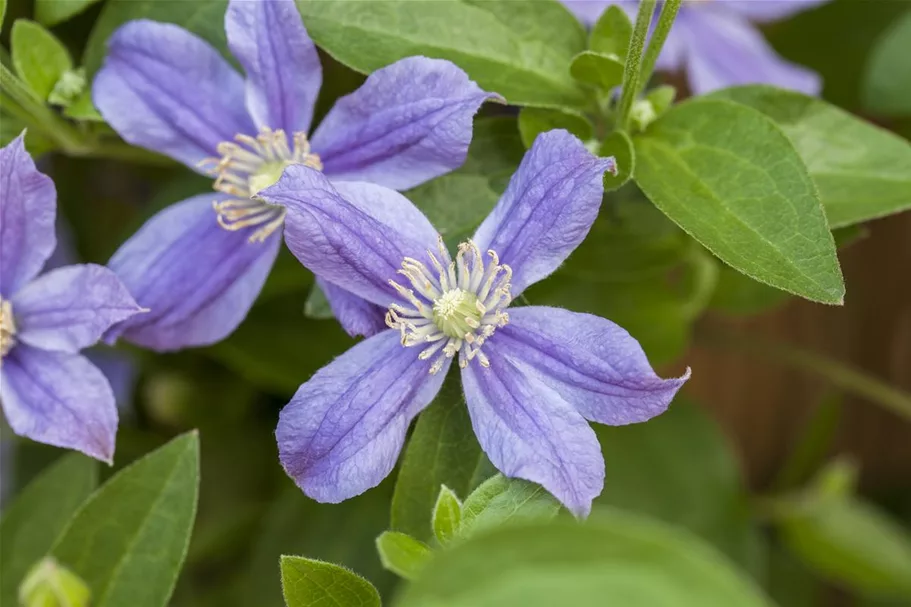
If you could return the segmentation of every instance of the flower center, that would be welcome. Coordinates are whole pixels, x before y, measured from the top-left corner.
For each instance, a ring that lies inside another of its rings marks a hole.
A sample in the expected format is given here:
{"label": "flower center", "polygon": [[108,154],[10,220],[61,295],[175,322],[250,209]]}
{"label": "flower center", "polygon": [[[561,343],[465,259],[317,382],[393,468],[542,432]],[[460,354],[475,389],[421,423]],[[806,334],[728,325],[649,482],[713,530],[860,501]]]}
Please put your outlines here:
{"label": "flower center", "polygon": [[456,260],[452,260],[441,239],[439,243],[439,258],[431,251],[427,251],[433,270],[414,258],[405,258],[398,273],[406,277],[411,285],[410,289],[394,281],[389,282],[409,305],[392,304],[386,315],[386,325],[400,331],[402,345],[408,347],[423,345],[419,358],[425,360],[436,357],[429,370],[431,374],[439,373],[447,359],[460,352],[460,366],[465,368],[475,357],[484,368],[489,366],[489,360],[481,350],[482,345],[501,327],[508,323],[509,318],[505,310],[511,302],[510,283],[512,271],[508,265],[501,265],[495,252],[489,249],[490,262],[486,265],[478,247],[471,241],[460,244]]}
{"label": "flower center", "polygon": [[0,358],[6,355],[16,343],[15,337],[16,333],[16,328],[13,316],[11,302],[0,298]]}
{"label": "flower center", "polygon": [[260,226],[248,239],[252,242],[262,242],[282,225],[285,214],[284,208],[270,204],[256,197],[261,190],[272,185],[278,181],[286,167],[299,163],[322,171],[322,164],[318,155],[312,153],[305,132],[294,133],[292,137],[293,147],[289,146],[288,138],[283,130],[274,130],[264,127],[256,137],[243,134],[236,135],[234,142],[222,142],[216,147],[221,158],[207,158],[200,163],[215,179],[213,186],[215,190],[227,194],[233,198],[213,203],[219,225],[226,230],[234,231],[253,226]]}

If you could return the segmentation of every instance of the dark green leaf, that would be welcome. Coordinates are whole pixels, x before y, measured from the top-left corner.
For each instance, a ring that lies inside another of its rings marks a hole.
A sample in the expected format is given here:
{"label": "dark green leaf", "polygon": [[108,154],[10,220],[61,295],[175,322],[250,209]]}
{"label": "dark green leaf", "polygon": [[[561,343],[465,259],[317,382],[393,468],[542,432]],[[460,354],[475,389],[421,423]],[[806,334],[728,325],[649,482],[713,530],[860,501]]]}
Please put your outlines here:
{"label": "dark green leaf", "polygon": [[589,48],[593,51],[609,55],[615,55],[621,60],[625,59],[627,53],[632,32],[632,24],[626,12],[618,6],[612,5],[604,11],[592,29],[589,40]]}
{"label": "dark green leaf", "polygon": [[18,75],[30,88],[41,101],[45,101],[62,75],[73,68],[72,60],[67,50],[55,36],[39,24],[28,20],[20,19],[14,22],[11,33],[11,48],[13,65]]}
{"label": "dark green leaf", "polygon": [[771,605],[758,590],[717,553],[701,544],[697,538],[632,514],[611,510],[596,512],[584,525],[572,520],[558,519],[545,524],[509,526],[481,534],[436,555],[423,571],[419,579],[404,590],[396,604],[402,607],[493,607],[498,605],[600,607],[613,602],[624,607],[758,607]]}
{"label": "dark green leaf", "polygon": [[447,544],[458,534],[461,523],[462,505],[455,493],[443,484],[438,497],[432,515],[432,526],[435,537],[441,545]]}
{"label": "dark green leaf", "polygon": [[678,397],[667,412],[647,423],[620,427],[594,426],[602,446],[606,467],[605,488],[595,504],[605,504],[652,516],[686,528],[715,546],[741,565],[753,565],[756,538],[746,506],[747,494],[737,459],[717,424],[694,405]]}
{"label": "dark green leaf", "polygon": [[509,179],[519,165],[525,152],[515,118],[507,117],[492,117],[475,120],[473,137],[465,164],[455,172],[486,176],[490,180],[492,189],[498,193],[502,193]]}
{"label": "dark green leaf", "polygon": [[386,531],[377,538],[376,544],[380,560],[385,568],[406,579],[412,580],[417,579],[421,571],[432,558],[432,552],[428,546],[408,535],[400,532]]}
{"label": "dark green leaf", "polygon": [[106,53],[108,39],[120,26],[130,20],[145,19],[176,24],[201,37],[212,44],[226,56],[228,56],[227,45],[224,29],[224,16],[228,0],[194,0],[190,2],[164,2],[157,0],[131,0],[107,2],[94,26],[84,51],[83,62],[90,80],[100,67]]}
{"label": "dark green leaf", "polygon": [[820,100],[797,93],[760,85],[727,89],[713,94],[757,109],[771,118],[784,130],[801,156],[817,188],[831,227],[845,226],[911,208],[911,143],[885,130],[870,124]]}
{"label": "dark green leaf", "polygon": [[380,607],[381,603],[379,593],[368,581],[343,567],[318,560],[294,556],[282,556],[280,562],[282,586],[287,607]]}
{"label": "dark green leaf", "polygon": [[0,604],[11,605],[16,603],[17,588],[29,568],[47,553],[83,501],[91,494],[97,484],[97,462],[79,454],[72,453],[63,456],[26,487],[13,503],[5,509],[0,525]]}
{"label": "dark green leaf", "polygon": [[573,58],[570,68],[571,75],[578,81],[598,88],[604,91],[609,91],[622,83],[624,64],[616,55],[610,55],[589,51],[585,51]]}
{"label": "dark green leaf", "polygon": [[911,55],[907,52],[911,45],[911,11],[906,11],[877,41],[869,57],[863,93],[864,104],[870,111],[886,115],[907,116],[911,115]]}
{"label": "dark green leaf", "polygon": [[605,138],[598,152],[598,156],[605,157],[613,156],[616,160],[617,170],[616,176],[606,171],[603,178],[605,191],[610,191],[618,189],[626,183],[633,176],[635,169],[635,153],[633,144],[627,133],[620,131],[615,131]]}
{"label": "dark green leaf", "polygon": [[199,444],[196,431],[179,437],[120,471],[100,488],[83,506],[52,549],[53,557],[87,582],[92,592],[92,607],[159,607],[167,604],[187,551],[196,511],[198,490]]}
{"label": "dark green leaf", "polygon": [[[567,41],[579,32],[579,23],[570,23],[566,10],[555,2],[513,2],[506,0],[471,4],[455,1],[394,0],[384,1],[297,0],[309,32],[316,42],[338,61],[358,71],[369,73],[404,57],[419,55],[447,59],[459,65],[484,89],[501,94],[512,104],[554,107],[584,107],[587,101],[584,93],[571,78],[566,69],[574,55],[582,50],[582,41],[571,53]],[[561,33],[567,28],[572,28],[569,34]]]}
{"label": "dark green leaf", "polygon": [[48,27],[51,27],[70,19],[83,11],[100,0],[35,0],[35,17],[38,22]]}
{"label": "dark green leaf", "polygon": [[316,283],[312,287],[304,305],[304,314],[310,318],[320,320],[326,320],[334,318],[329,302],[324,293]]}
{"label": "dark green leaf", "polygon": [[419,417],[405,451],[399,471],[392,503],[391,528],[427,541],[431,536],[431,514],[441,485],[445,485],[460,495],[467,495],[485,479],[495,472],[476,441],[462,393],[459,373],[451,372],[435,400]]}
{"label": "dark green leaf", "polygon": [[454,245],[470,237],[495,205],[499,198],[498,194],[491,188],[489,179],[484,176],[461,173],[451,173],[427,182],[407,192],[406,196],[427,216],[431,223],[450,245]]}
{"label": "dark green leaf", "polygon": [[461,527],[459,533],[460,537],[467,537],[479,531],[504,525],[550,520],[560,512],[561,506],[557,500],[538,484],[497,474],[483,483],[468,496],[463,505]]}
{"label": "dark green leaf", "polygon": [[583,141],[589,140],[592,136],[593,128],[590,122],[582,115],[577,113],[561,110],[534,108],[524,108],[519,112],[518,126],[522,141],[526,148],[530,148],[537,136],[542,133],[555,129],[565,129]]}
{"label": "dark green leaf", "polygon": [[833,242],[816,190],[799,155],[783,132],[764,114],[734,102],[710,99],[695,99],[673,108],[636,139],[636,181],[656,206],[722,260],[755,279],[815,301],[841,305],[844,295],[844,286]]}

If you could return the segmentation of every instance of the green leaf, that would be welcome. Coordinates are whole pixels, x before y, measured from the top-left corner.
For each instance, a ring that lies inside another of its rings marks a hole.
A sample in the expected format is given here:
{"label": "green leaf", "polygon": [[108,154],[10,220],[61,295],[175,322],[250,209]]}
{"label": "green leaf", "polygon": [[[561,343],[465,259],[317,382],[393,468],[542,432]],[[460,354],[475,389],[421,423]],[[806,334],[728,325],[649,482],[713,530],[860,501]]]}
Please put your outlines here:
{"label": "green leaf", "polygon": [[561,506],[557,500],[538,484],[497,474],[483,483],[468,496],[463,505],[461,526],[458,534],[462,537],[467,537],[481,530],[513,524],[550,520],[560,512]]}
{"label": "green leaf", "polygon": [[0,28],[1,30],[4,23],[6,13],[7,5],[7,0],[0,0]]}
{"label": "green leaf", "polygon": [[47,557],[38,562],[29,572],[19,589],[19,604],[25,607],[88,607],[91,593],[84,581],[67,569],[59,565],[53,558]]}
{"label": "green leaf", "polygon": [[904,116],[911,116],[911,59],[907,51],[911,46],[911,11],[906,11],[902,17],[896,20],[878,40],[870,53],[863,89],[864,106],[873,112],[885,115]]}
{"label": "green leaf", "polygon": [[0,604],[13,605],[16,601],[18,587],[30,567],[48,552],[80,505],[92,492],[97,484],[97,465],[95,461],[80,454],[71,453],[61,457],[31,482],[11,504],[6,507],[0,525]]}
{"label": "green leaf", "polygon": [[100,0],[35,0],[35,17],[38,22],[47,27],[51,27],[68,20],[82,12]]}
{"label": "green leaf", "polygon": [[561,110],[534,108],[524,108],[519,112],[518,126],[522,141],[526,148],[530,148],[539,134],[555,129],[565,129],[583,141],[591,139],[593,132],[593,126],[582,114]]}
{"label": "green leaf", "polygon": [[287,607],[314,607],[318,606],[355,607],[380,607],[381,603],[379,592],[369,582],[346,568],[322,561],[300,557],[283,555],[280,562],[282,586]]}
{"label": "green leaf", "polygon": [[637,183],[656,206],[722,260],[754,279],[815,301],[841,305],[845,289],[832,238],[815,187],[793,145],[775,123],[756,110],[728,101],[698,98],[674,107],[644,134],[635,138]]}
{"label": "green leaf", "polygon": [[391,528],[408,534],[422,540],[429,540],[432,530],[431,515],[441,485],[447,486],[458,494],[467,495],[485,479],[495,472],[476,440],[462,394],[460,378],[457,372],[451,372],[435,400],[419,417],[405,451],[399,471],[392,503]]}
{"label": "green leaf", "polygon": [[482,175],[488,178],[492,189],[499,194],[503,192],[509,179],[520,164],[525,154],[525,148],[521,140],[515,117],[498,117],[480,118],[475,121],[472,140],[465,163],[456,173]]}
{"label": "green leaf", "polygon": [[491,607],[500,605],[598,607],[613,603],[625,607],[770,607],[769,601],[723,558],[691,536],[636,515],[606,509],[594,513],[585,524],[560,518],[544,524],[511,526],[481,534],[436,555],[413,584],[406,587],[395,604],[401,607]]}
{"label": "green leaf", "polygon": [[746,506],[748,496],[738,462],[729,443],[718,425],[697,406],[678,397],[666,412],[647,423],[620,427],[594,426],[602,447],[607,469],[604,491],[595,501],[595,505],[608,505],[655,517],[687,529],[715,546],[741,565],[753,565],[756,538]]}
{"label": "green leaf", "polygon": [[432,552],[428,546],[408,535],[400,532],[386,531],[377,538],[376,543],[380,559],[385,568],[406,579],[412,580],[417,579],[421,571],[432,558]]}
{"label": "green leaf", "polygon": [[323,291],[314,283],[304,305],[304,314],[309,318],[320,320],[326,320],[334,318],[330,305]]}
{"label": "green leaf", "polygon": [[291,482],[286,479],[286,488],[264,513],[261,526],[256,531],[244,580],[237,604],[245,606],[271,606],[281,604],[281,591],[274,578],[275,563],[281,554],[297,553],[338,564],[357,572],[369,581],[383,594],[390,593],[398,578],[381,567],[375,552],[375,538],[387,528],[389,519],[389,504],[392,493],[392,479],[383,482],[379,486],[340,504],[321,504],[309,499]]}
{"label": "green leaf", "polygon": [[778,521],[784,540],[789,548],[820,575],[865,593],[911,597],[911,534],[894,520],[868,502],[849,496],[810,496],[797,507],[783,510],[784,514]]}
{"label": "green leaf", "polygon": [[570,66],[570,72],[573,77],[580,82],[594,86],[604,91],[609,91],[621,84],[623,75],[624,62],[615,55],[610,55],[589,51],[584,51],[574,58]]}
{"label": "green leaf", "polygon": [[406,196],[427,216],[431,223],[450,245],[454,245],[470,237],[496,204],[499,198],[498,194],[491,188],[489,179],[485,176],[460,173],[451,173],[425,183],[407,192]]}
{"label": "green leaf", "polygon": [[41,101],[47,100],[55,85],[64,73],[73,69],[73,63],[68,51],[54,35],[37,23],[24,19],[14,21],[11,33],[11,48],[13,65],[17,74],[30,88]]}
{"label": "green leaf", "polygon": [[632,176],[635,170],[635,152],[632,140],[624,131],[613,131],[602,143],[597,155],[604,157],[614,156],[616,161],[617,171],[616,175],[606,171],[603,178],[605,191],[610,191],[618,189],[626,183]]}
{"label": "green leaf", "polygon": [[462,505],[455,493],[446,486],[442,484],[431,518],[432,526],[435,537],[441,545],[447,544],[457,535],[461,522]]}
{"label": "green leaf", "polygon": [[604,11],[592,29],[589,39],[589,48],[593,51],[607,55],[614,55],[621,60],[625,59],[629,46],[629,42],[632,32],[632,23],[625,11],[616,5],[611,5]]}
{"label": "green leaf", "polygon": [[846,226],[911,208],[911,143],[885,130],[865,122],[823,101],[797,93],[760,85],[727,89],[713,94],[757,109],[773,119],[789,137],[803,160],[817,188],[831,227]]}
{"label": "green leaf", "polygon": [[83,93],[64,109],[64,115],[77,120],[103,123],[104,119],[94,106],[91,96],[91,90],[87,88]]}
{"label": "green leaf", "polygon": [[196,511],[198,488],[199,446],[197,432],[190,432],[179,437],[120,471],[107,482],[85,503],[52,549],[55,558],[87,582],[92,591],[92,607],[117,607],[128,604],[132,607],[158,607],[167,604],[187,551]]}
{"label": "green leaf", "polygon": [[130,20],[143,19],[176,24],[201,37],[210,43],[224,55],[229,58],[224,27],[224,17],[228,0],[194,0],[190,2],[164,2],[157,0],[131,0],[125,1],[106,2],[103,9],[90,34],[83,57],[83,62],[90,80],[100,67],[107,50],[108,38],[122,25]]}
{"label": "green leaf", "polygon": [[673,86],[667,85],[663,85],[655,88],[647,93],[646,98],[652,105],[655,112],[658,117],[662,116],[671,107],[676,96],[676,90]]}
{"label": "green leaf", "polygon": [[[519,3],[508,0],[494,0],[469,4],[452,0],[391,0],[385,1],[297,0],[309,33],[318,45],[340,62],[358,71],[368,73],[405,57],[421,55],[453,61],[484,89],[504,96],[511,104],[550,107],[586,107],[587,96],[569,75],[566,68],[574,55],[583,50],[584,40],[579,25],[564,8],[553,1]],[[579,42],[570,43],[575,35]]]}

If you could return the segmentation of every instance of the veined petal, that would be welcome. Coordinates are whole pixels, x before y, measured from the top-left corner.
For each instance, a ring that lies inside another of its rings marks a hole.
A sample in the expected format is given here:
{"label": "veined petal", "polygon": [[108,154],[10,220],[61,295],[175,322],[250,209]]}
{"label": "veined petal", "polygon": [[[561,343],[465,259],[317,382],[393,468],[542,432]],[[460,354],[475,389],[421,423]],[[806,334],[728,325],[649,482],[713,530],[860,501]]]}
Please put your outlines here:
{"label": "veined petal", "polygon": [[680,378],[664,380],[656,375],[638,342],[621,327],[601,317],[542,306],[510,308],[510,323],[499,330],[494,338],[499,351],[532,367],[558,392],[588,420],[611,425],[621,425],[645,421],[665,411],[676,393],[689,377],[689,370]]}
{"label": "veined petal", "polygon": [[38,171],[32,159],[24,148],[23,133],[0,150],[0,294],[7,299],[38,274],[53,251],[56,243],[54,225],[56,214],[56,191],[52,180]]}
{"label": "veined petal", "polygon": [[414,417],[429,404],[441,387],[447,369],[433,375],[429,374],[430,361],[419,360],[415,349],[401,347],[397,331],[387,330],[358,344],[318,372],[302,386],[281,413],[276,433],[281,462],[286,472],[306,494],[317,501],[336,503],[357,495],[376,485],[386,477],[393,468],[403,444],[407,428]]}
{"label": "veined petal", "polygon": [[353,337],[361,335],[367,337],[373,336],[386,328],[384,317],[386,310],[324,280],[318,278],[317,283],[325,296],[335,317],[346,332]]}
{"label": "veined petal", "polygon": [[688,43],[686,65],[690,86],[694,94],[701,95],[717,89],[743,84],[764,83],[798,91],[811,95],[818,95],[822,86],[821,78],[815,72],[782,59],[766,41],[760,32],[744,18],[735,14],[704,10],[694,11],[681,30]]}
{"label": "veined petal", "polygon": [[18,343],[4,358],[0,372],[0,397],[7,420],[15,433],[46,444],[77,450],[97,459],[111,463],[114,451],[118,416],[113,393],[103,374],[81,355],[62,352],[47,351]]}
{"label": "veined petal", "polygon": [[253,135],[257,132],[244,104],[244,80],[219,53],[204,40],[175,25],[144,20],[127,22],[111,38],[107,57],[93,84],[93,101],[107,122],[129,143],[165,154],[200,172],[198,163],[208,157],[219,157],[216,148],[221,141],[232,141],[238,133]]}
{"label": "veined petal", "polygon": [[595,433],[579,412],[556,391],[540,379],[533,369],[504,354],[493,339],[484,346],[491,365],[487,368],[471,363],[461,371],[466,400],[473,427],[481,446],[495,467],[507,476],[516,477],[539,483],[578,517],[584,517],[590,512],[592,500],[603,491],[604,463]]}
{"label": "veined petal", "polygon": [[365,181],[400,190],[407,189],[457,168],[464,162],[471,139],[473,117],[484,100],[498,96],[481,90],[460,68],[448,61],[423,57],[408,57],[374,72],[358,90],[338,100],[314,133],[312,140],[313,149],[321,158],[326,173],[334,179]]}
{"label": "veined petal", "polygon": [[111,326],[142,311],[119,278],[108,268],[92,264],[61,267],[45,274],[29,284],[14,296],[12,303],[17,325],[17,339],[39,348],[75,353],[96,343]]}
{"label": "veined petal", "polygon": [[583,240],[597,216],[603,193],[603,172],[614,168],[613,159],[596,157],[586,150],[581,141],[564,130],[555,130],[539,135],[512,178],[501,200],[477,230],[474,239],[481,250],[493,249],[499,256],[500,262],[513,268],[512,293],[515,298],[527,287],[551,274]]}
{"label": "veined petal", "polygon": [[156,214],[114,254],[109,264],[141,305],[150,310],[118,325],[105,337],[109,340],[119,337],[154,350],[165,351],[216,343],[231,333],[245,317],[262,288],[277,255],[281,240],[280,232],[274,233],[263,242],[251,242],[247,239],[257,228],[253,226],[231,232],[218,225],[212,203],[225,197],[215,193],[196,196],[174,205]]}
{"label": "veined petal", "polygon": [[438,234],[423,214],[399,193],[374,184],[354,182],[332,182],[319,171],[300,165],[287,167],[278,183],[260,192],[259,196],[270,203],[284,206],[287,210],[285,221],[285,241],[298,260],[318,277],[384,308],[399,297],[387,281],[395,278],[404,258],[426,259],[426,250],[436,250]]}
{"label": "veined petal", "polygon": [[[832,0],[716,0],[711,10],[735,12],[751,20],[761,22],[781,20],[825,3]],[[707,7],[693,7],[694,9],[711,8]]]}
{"label": "veined petal", "polygon": [[229,47],[246,72],[246,104],[257,126],[283,130],[289,135],[296,132],[308,132],[322,80],[321,67],[316,49],[305,28],[299,12],[292,0],[230,0],[225,19],[225,26]]}

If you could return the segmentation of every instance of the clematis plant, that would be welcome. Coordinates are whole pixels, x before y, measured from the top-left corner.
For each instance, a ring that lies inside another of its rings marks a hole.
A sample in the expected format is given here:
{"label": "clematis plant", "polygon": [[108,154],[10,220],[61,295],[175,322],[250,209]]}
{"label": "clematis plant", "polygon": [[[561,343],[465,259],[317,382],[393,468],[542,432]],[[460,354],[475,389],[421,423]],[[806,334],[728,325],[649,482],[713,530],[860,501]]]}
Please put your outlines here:
{"label": "clematis plant", "polygon": [[[228,45],[246,73],[246,81],[208,43],[176,25],[140,20],[127,23],[111,37],[107,59],[93,83],[93,100],[106,121],[129,143],[165,154],[214,179],[215,193],[191,197],[155,215],[114,254],[109,264],[150,313],[119,325],[110,334],[159,351],[215,343],[231,333],[246,315],[260,291],[278,253],[286,210],[263,201],[257,193],[277,180],[287,166],[300,165],[323,171],[332,179],[368,181],[403,190],[454,169],[464,161],[470,141],[473,114],[492,94],[484,92],[459,68],[447,61],[412,56],[374,72],[359,90],[338,100],[309,139],[308,135],[321,82],[321,68],[317,53],[292,0],[231,0],[224,20]],[[352,334],[372,332],[361,302],[323,282],[325,294],[344,327]]]}
{"label": "clematis plant", "polygon": [[106,330],[142,311],[119,278],[108,268],[92,264],[63,266],[36,278],[55,248],[56,192],[52,180],[38,171],[25,149],[22,135],[0,150],[0,323],[0,398],[6,418],[15,433],[40,442],[77,450],[110,463],[113,457],[118,417],[114,394],[108,381],[99,369],[78,352],[95,344]]}
{"label": "clematis plant", "polygon": [[[685,71],[691,91],[698,96],[719,89],[743,84],[764,83],[815,95],[820,93],[822,82],[815,72],[781,58],[754,24],[780,20],[829,0],[684,0],[655,67],[662,71]],[[638,3],[606,0],[563,0],[564,4],[585,24],[591,26],[608,6],[615,4],[634,14]]]}
{"label": "clematis plant", "polygon": [[540,134],[511,180],[503,196],[470,241],[460,244],[454,260],[428,219],[402,195],[381,186],[359,182],[333,182],[320,172],[305,166],[289,167],[277,184],[261,192],[262,198],[287,210],[285,239],[296,257],[320,278],[384,310],[387,329],[354,346],[303,384],[282,412],[276,433],[282,466],[308,496],[323,502],[339,502],[378,484],[393,468],[411,421],[435,396],[457,354],[466,400],[476,437],[493,464],[506,475],[540,483],[578,516],[586,515],[603,486],[604,464],[598,440],[586,420],[615,425],[641,422],[663,412],[688,375],[667,381],[656,376],[637,341],[614,323],[595,316],[541,306],[509,307],[527,287],[551,274],[583,240],[599,212],[603,191],[603,172],[616,170],[613,158],[597,158],[566,130]]}

